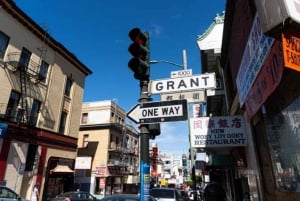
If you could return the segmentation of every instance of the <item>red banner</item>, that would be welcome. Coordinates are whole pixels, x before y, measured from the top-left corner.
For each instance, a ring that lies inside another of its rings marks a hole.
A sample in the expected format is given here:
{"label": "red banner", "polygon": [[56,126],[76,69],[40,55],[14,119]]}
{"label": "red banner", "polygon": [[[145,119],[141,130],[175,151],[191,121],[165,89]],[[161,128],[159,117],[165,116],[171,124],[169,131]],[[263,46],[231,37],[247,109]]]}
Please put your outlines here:
{"label": "red banner", "polygon": [[247,120],[250,121],[251,119],[263,104],[266,100],[273,92],[279,84],[281,80],[284,68],[282,50],[282,46],[281,42],[276,41],[273,46],[260,71],[251,89],[246,98],[245,104],[246,110]]}

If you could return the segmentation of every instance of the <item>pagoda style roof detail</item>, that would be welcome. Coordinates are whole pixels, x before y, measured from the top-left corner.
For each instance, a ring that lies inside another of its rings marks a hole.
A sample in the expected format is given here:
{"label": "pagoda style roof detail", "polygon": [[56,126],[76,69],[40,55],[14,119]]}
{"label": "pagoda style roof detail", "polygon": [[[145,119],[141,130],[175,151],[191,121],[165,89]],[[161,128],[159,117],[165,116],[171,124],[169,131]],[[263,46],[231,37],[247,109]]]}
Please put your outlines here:
{"label": "pagoda style roof detail", "polygon": [[225,12],[222,12],[222,15],[217,14],[212,23],[205,32],[197,37],[197,43],[200,49],[200,50],[215,49],[220,49],[221,47],[222,42],[223,28],[224,22]]}

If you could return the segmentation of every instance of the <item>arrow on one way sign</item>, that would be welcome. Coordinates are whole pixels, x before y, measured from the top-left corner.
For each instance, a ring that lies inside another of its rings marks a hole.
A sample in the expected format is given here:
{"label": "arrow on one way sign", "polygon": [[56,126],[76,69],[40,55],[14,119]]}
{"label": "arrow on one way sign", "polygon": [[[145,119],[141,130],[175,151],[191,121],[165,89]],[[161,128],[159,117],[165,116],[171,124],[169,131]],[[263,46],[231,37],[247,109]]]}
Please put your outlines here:
{"label": "arrow on one way sign", "polygon": [[148,102],[135,105],[127,114],[127,117],[136,123],[155,123],[159,122],[176,121],[180,121],[187,120],[187,100],[184,99],[182,100],[165,101],[159,102]]}

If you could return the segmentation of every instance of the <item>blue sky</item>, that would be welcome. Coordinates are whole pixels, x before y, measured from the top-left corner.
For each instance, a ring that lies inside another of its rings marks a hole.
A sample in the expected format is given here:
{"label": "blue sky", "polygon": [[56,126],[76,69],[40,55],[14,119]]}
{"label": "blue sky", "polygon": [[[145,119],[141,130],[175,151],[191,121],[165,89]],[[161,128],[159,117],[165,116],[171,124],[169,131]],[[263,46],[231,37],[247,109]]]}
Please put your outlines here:
{"label": "blue sky", "polygon": [[[63,45],[81,61],[92,70],[93,74],[86,78],[84,102],[115,99],[119,105],[127,111],[137,104],[140,95],[139,83],[133,76],[127,65],[131,57],[128,51],[128,47],[131,42],[127,34],[133,27],[138,27],[142,30],[150,33],[150,60],[166,60],[179,64],[183,64],[182,49],[186,49],[188,69],[192,69],[194,75],[201,73],[200,52],[196,42],[197,36],[203,34],[212,22],[217,13],[222,13],[225,9],[225,0],[204,1],[200,0],[153,0],[149,1],[133,0],[50,0],[46,1],[36,0],[27,1],[21,0],[15,0],[16,4],[38,24],[49,32],[49,34]],[[188,126],[187,122],[169,122],[161,125],[162,134],[155,140],[158,144],[160,151],[180,155],[188,152],[189,145],[188,140]],[[151,65],[151,80],[170,78],[170,71],[182,70],[176,66],[164,63],[159,63]],[[159,97],[155,95],[154,100],[159,101]]]}

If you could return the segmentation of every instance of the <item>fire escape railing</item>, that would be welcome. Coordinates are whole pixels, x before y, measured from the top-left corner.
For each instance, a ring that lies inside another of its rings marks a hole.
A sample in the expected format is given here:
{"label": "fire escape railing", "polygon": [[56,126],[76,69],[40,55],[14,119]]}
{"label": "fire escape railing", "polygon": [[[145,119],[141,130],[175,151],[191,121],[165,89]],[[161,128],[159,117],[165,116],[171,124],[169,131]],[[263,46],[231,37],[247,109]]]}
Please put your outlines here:
{"label": "fire escape railing", "polygon": [[[12,52],[7,54],[7,59],[5,62],[5,67],[14,72],[19,72],[20,86],[20,101],[18,107],[13,109],[14,108],[6,108],[4,118],[8,119],[9,121],[16,122],[20,124],[27,124],[34,125],[36,122],[36,118],[30,117],[29,114],[28,105],[27,100],[28,92],[27,92],[30,79],[30,77],[34,79],[30,81],[34,81],[36,83],[41,79],[44,77],[39,74],[40,66],[41,65],[31,59],[22,59],[21,54],[23,53],[19,52]],[[3,116],[1,113],[1,117]]]}

